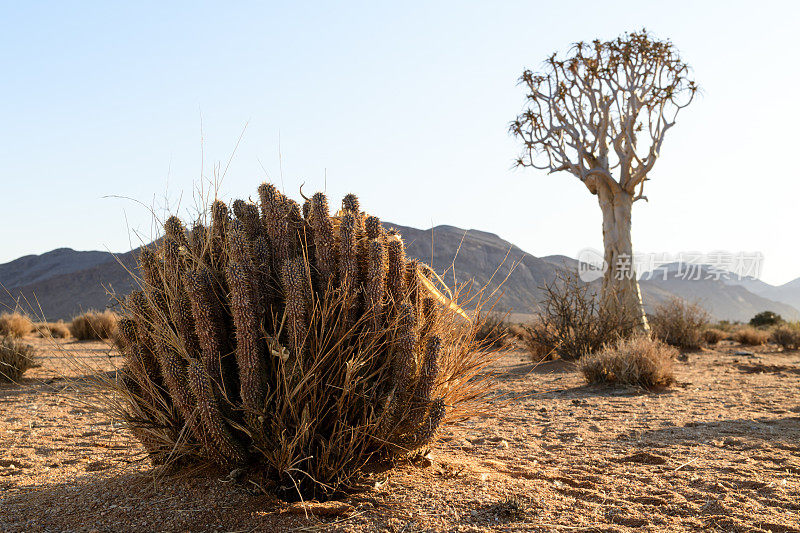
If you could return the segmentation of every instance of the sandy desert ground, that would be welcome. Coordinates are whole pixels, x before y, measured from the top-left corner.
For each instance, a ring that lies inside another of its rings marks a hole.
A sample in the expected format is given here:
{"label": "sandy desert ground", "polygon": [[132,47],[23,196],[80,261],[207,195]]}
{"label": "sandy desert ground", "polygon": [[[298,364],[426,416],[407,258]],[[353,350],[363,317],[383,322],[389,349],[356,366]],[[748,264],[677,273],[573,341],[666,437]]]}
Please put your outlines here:
{"label": "sandy desert ground", "polygon": [[[749,350],[726,342],[714,350],[690,353],[676,365],[679,385],[660,393],[586,386],[571,364],[555,361],[534,366],[521,352],[508,352],[494,366],[498,379],[495,392],[519,396],[515,401],[496,402],[489,414],[445,429],[426,460],[375,476],[375,488],[344,498],[333,516],[304,516],[297,508],[217,474],[156,478],[135,441],[115,422],[72,399],[91,394],[85,380],[72,381],[63,376],[81,377],[82,371],[65,367],[62,355],[43,340],[30,338],[45,354],[43,366],[28,373],[22,383],[0,385],[0,531],[520,531],[800,531],[800,352],[780,352],[768,346]],[[112,368],[116,354],[102,343],[65,341],[62,346],[97,368]]]}

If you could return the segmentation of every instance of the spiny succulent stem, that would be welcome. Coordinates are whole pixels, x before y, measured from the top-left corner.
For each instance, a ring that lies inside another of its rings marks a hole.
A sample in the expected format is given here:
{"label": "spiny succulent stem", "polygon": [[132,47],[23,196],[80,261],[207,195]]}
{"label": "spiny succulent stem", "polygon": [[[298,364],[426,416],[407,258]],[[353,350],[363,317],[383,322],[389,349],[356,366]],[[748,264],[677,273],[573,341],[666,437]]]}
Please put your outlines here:
{"label": "spiny succulent stem", "polygon": [[329,210],[327,198],[323,193],[315,193],[311,200],[311,217],[310,221],[313,228],[313,235],[315,247],[316,265],[320,275],[320,288],[323,293],[331,285],[335,283],[338,272],[338,261],[333,226],[329,216]]}
{"label": "spiny succulent stem", "polygon": [[310,282],[307,277],[305,265],[303,259],[298,257],[284,263],[282,274],[286,306],[285,313],[289,336],[289,345],[292,352],[298,359],[302,361],[302,355],[307,343],[309,311],[310,302],[308,296]]}
{"label": "spiny succulent stem", "polygon": [[263,408],[265,390],[263,360],[264,347],[255,310],[255,276],[251,266],[237,263],[230,263],[227,270],[228,280],[231,291],[230,301],[234,322],[236,341],[236,357],[239,370],[240,382],[240,395],[245,410],[252,414]]}
{"label": "spiny succulent stem", "polygon": [[204,430],[204,435],[208,442],[204,449],[213,454],[220,465],[229,466],[240,464],[246,460],[246,453],[241,444],[233,437],[220,409],[211,379],[203,365],[193,360],[188,367],[188,376],[197,404]]}
{"label": "spiny succulent stem", "polygon": [[210,274],[205,270],[187,272],[184,281],[189,299],[191,304],[193,317],[196,325],[196,331],[201,349],[203,363],[207,373],[217,386],[222,386],[221,358],[223,350],[224,325],[219,300],[214,292]]}
{"label": "spiny succulent stem", "polygon": [[403,242],[398,235],[390,235],[387,239],[387,258],[388,262],[387,283],[388,291],[395,309],[400,305],[405,296],[405,254]]}

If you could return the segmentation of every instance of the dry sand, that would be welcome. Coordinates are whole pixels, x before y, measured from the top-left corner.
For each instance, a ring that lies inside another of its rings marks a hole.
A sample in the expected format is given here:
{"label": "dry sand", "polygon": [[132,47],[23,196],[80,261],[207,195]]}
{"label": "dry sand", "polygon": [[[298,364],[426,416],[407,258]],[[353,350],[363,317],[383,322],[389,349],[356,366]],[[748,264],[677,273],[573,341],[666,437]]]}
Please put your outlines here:
{"label": "dry sand", "polygon": [[[155,479],[141,449],[116,422],[69,399],[71,394],[90,395],[86,382],[70,382],[59,375],[81,376],[81,371],[64,367],[63,356],[49,348],[46,341],[30,338],[47,352],[43,367],[29,372],[21,384],[0,386],[0,531],[473,531],[800,531],[800,354],[760,346],[753,355],[736,355],[742,348],[729,343],[712,350],[688,354],[688,361],[677,362],[678,386],[659,393],[585,386],[572,365],[556,361],[534,366],[520,352],[506,354],[494,366],[499,375],[496,392],[525,396],[518,400],[494,405],[490,416],[479,417],[444,430],[426,462],[403,465],[377,477],[376,488],[345,498],[324,516],[295,515],[291,506],[218,475]],[[111,369],[115,353],[101,343],[66,342],[61,344],[98,368]]]}

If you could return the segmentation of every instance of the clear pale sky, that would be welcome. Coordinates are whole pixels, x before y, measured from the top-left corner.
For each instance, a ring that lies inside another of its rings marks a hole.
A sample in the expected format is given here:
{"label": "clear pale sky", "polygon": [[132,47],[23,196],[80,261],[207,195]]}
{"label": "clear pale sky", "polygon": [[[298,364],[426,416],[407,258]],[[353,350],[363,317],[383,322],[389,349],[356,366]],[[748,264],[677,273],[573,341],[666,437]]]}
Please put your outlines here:
{"label": "clear pale sky", "polygon": [[[260,181],[272,180],[297,199],[301,182],[306,193],[325,188],[336,200],[349,191],[358,193],[366,209],[386,220],[418,227],[445,224],[494,232],[536,256],[555,254],[576,255],[581,248],[603,246],[597,200],[572,176],[511,168],[520,146],[507,133],[507,125],[523,107],[523,90],[515,84],[524,67],[537,68],[552,51],[565,51],[573,41],[610,38],[645,26],[658,37],[673,39],[704,92],[670,130],[646,191],[650,203],[637,202],[633,215],[634,249],[641,252],[758,251],[765,255],[763,279],[778,284],[800,276],[800,254],[795,227],[800,200],[798,70],[799,44],[795,36],[800,10],[796,2],[527,2],[287,2],[268,4],[243,2],[95,2],[4,2],[0,8],[0,262],[61,247],[124,251],[153,232],[148,206],[177,208],[187,217],[196,185],[226,171],[219,196],[226,198],[252,195]],[[229,167],[228,161],[245,124],[247,128]]]}

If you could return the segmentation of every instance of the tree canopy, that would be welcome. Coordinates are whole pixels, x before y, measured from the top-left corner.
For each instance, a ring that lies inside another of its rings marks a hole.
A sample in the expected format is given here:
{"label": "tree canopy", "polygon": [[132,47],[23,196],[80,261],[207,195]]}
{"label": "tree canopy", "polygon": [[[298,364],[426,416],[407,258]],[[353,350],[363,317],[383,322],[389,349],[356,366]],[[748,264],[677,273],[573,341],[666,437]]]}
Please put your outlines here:
{"label": "tree canopy", "polygon": [[547,58],[543,72],[525,71],[519,81],[528,88],[526,109],[510,124],[510,132],[524,141],[524,149],[516,164],[554,172],[568,171],[583,181],[592,193],[596,194],[599,179],[632,195],[639,186],[637,199],[645,198],[642,193],[644,184],[659,155],[665,134],[674,124],[679,111],[690,104],[698,90],[695,82],[689,78],[690,70],[670,41],[654,39],[646,30],[625,34],[612,41],[576,42],[563,59],[554,54]]}

